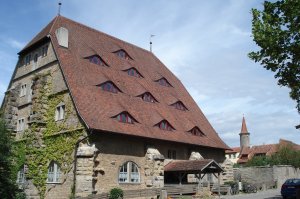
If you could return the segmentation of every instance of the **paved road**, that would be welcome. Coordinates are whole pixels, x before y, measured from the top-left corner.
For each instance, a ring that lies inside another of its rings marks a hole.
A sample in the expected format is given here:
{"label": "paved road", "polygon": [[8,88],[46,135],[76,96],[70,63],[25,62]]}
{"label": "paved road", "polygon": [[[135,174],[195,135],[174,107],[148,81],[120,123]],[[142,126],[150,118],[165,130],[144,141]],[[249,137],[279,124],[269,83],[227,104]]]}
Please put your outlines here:
{"label": "paved road", "polygon": [[260,191],[256,193],[248,194],[240,194],[232,196],[221,196],[221,199],[282,199],[280,192],[280,189],[273,189],[265,191]]}

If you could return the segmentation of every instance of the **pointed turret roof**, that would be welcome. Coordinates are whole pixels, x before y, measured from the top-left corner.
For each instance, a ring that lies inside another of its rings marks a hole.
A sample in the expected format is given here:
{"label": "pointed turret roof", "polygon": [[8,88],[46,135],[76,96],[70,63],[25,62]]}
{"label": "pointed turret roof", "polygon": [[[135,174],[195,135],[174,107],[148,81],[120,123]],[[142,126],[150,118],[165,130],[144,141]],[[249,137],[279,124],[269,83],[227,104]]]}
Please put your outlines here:
{"label": "pointed turret roof", "polygon": [[245,134],[249,133],[247,129],[246,122],[245,123],[245,118],[244,115],[242,121],[241,134]]}

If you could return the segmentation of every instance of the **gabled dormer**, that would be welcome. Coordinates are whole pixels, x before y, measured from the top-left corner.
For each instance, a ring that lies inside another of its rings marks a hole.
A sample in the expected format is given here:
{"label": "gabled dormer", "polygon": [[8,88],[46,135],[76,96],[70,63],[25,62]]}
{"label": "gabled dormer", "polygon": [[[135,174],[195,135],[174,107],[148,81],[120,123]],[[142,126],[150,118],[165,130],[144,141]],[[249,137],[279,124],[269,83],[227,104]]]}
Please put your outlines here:
{"label": "gabled dormer", "polygon": [[173,87],[166,78],[162,77],[164,78],[161,78],[155,81],[158,82],[159,85],[169,87]]}
{"label": "gabled dormer", "polygon": [[104,60],[98,55],[93,55],[85,58],[88,59],[90,63],[96,64],[102,66],[108,66]]}
{"label": "gabled dormer", "polygon": [[128,72],[126,73],[130,76],[138,77],[139,78],[143,78],[143,77],[137,69],[133,67],[130,68],[126,70],[123,71]]}
{"label": "gabled dormer", "polygon": [[202,137],[206,135],[198,128],[200,127],[195,126],[195,128],[194,126],[191,130],[187,131],[193,135]]}
{"label": "gabled dormer", "polygon": [[119,50],[114,52],[114,55],[115,53],[118,57],[128,60],[133,60],[125,50],[121,49]]}
{"label": "gabled dormer", "polygon": [[166,120],[162,120],[162,121],[155,125],[156,126],[158,127],[162,130],[172,131],[176,129]]}
{"label": "gabled dormer", "polygon": [[157,103],[158,102],[153,96],[150,92],[146,92],[142,94],[137,97],[141,97],[143,100],[144,101],[153,103]]}
{"label": "gabled dormer", "polygon": [[185,105],[184,105],[182,101],[178,101],[170,105],[179,110],[186,111],[188,110]]}
{"label": "gabled dormer", "polygon": [[112,118],[114,118],[118,121],[124,123],[128,123],[132,124],[137,123],[137,120],[131,116],[128,112],[124,111],[125,112],[122,112],[117,115]]}
{"label": "gabled dormer", "polygon": [[112,81],[108,81],[106,82],[105,82],[96,86],[100,87],[102,90],[115,93],[121,92],[121,91]]}

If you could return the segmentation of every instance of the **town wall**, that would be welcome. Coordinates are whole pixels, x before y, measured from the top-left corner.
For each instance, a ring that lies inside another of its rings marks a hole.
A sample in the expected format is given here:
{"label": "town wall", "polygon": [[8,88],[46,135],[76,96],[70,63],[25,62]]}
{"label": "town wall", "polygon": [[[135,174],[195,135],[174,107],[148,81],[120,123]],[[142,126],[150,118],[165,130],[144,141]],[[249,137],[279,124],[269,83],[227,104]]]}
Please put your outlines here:
{"label": "town wall", "polygon": [[239,168],[235,168],[234,171],[235,180],[259,185],[262,188],[267,188],[273,185],[272,182],[276,183],[276,188],[280,188],[283,183],[284,183],[286,179],[293,178],[299,178],[300,176],[300,169],[287,165],[276,165],[278,166],[266,167],[251,167]]}

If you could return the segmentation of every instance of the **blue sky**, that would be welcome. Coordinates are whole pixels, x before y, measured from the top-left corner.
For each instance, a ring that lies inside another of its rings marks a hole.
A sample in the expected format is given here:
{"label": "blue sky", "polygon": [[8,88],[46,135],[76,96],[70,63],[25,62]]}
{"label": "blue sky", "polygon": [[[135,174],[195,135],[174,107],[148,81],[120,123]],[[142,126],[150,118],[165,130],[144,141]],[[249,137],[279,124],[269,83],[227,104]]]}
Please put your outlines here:
{"label": "blue sky", "polygon": [[[299,116],[295,108],[295,103],[289,97],[289,89],[278,86],[273,73],[264,69],[260,65],[248,59],[247,53],[257,48],[251,37],[251,8],[262,8],[262,1],[240,0],[212,0],[208,1],[194,0],[174,0],[170,1],[162,0],[87,0],[63,0],[61,11],[62,15],[149,50],[149,36],[153,33],[153,52],[183,83],[220,136],[230,146],[239,146],[239,135],[243,113],[245,116],[248,129],[251,134],[250,141],[252,145],[277,143],[280,138],[287,139],[300,144],[300,131],[296,130],[294,126],[300,123]],[[0,10],[0,102],[2,100],[18,58],[17,54],[57,13],[57,7],[58,1],[48,0],[14,0],[2,2]]]}

